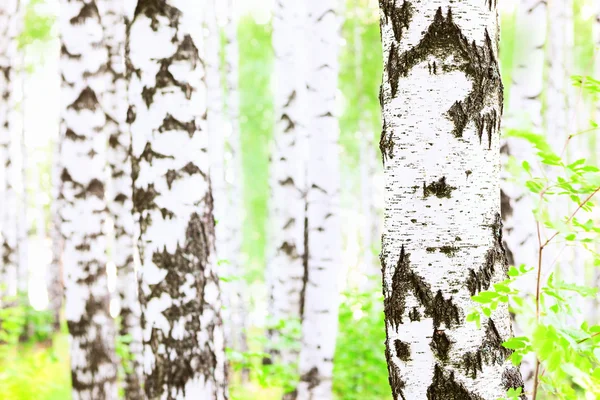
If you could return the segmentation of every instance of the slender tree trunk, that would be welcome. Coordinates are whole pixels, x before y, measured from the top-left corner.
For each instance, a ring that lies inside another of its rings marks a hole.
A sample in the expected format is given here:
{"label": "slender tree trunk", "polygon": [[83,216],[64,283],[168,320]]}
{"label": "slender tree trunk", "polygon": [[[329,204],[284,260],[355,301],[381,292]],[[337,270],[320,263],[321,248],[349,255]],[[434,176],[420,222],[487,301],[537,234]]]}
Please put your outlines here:
{"label": "slender tree trunk", "polygon": [[[306,109],[306,93],[304,47],[304,34],[306,18],[304,2],[277,2],[275,6],[273,25],[273,45],[275,56],[275,98],[276,122],[273,148],[271,153],[270,180],[270,229],[269,252],[266,278],[268,286],[270,314],[276,322],[300,320],[302,313],[305,279],[304,257],[305,253],[305,198],[306,162],[304,151],[307,122]],[[281,363],[291,364],[298,362],[298,352],[294,349],[283,347],[279,332],[275,330],[270,332],[271,344],[270,353]]]}
{"label": "slender tree trunk", "polygon": [[130,79],[128,120],[131,124],[133,170],[134,210],[140,233],[138,245],[142,267],[140,275],[144,356],[145,392],[148,399],[180,399],[189,398],[222,400],[227,398],[227,379],[223,328],[220,315],[221,304],[215,257],[213,208],[209,172],[208,139],[206,125],[206,88],[204,80],[204,45],[201,14],[204,10],[195,2],[139,0],[129,29],[128,46],[128,62]]}
{"label": "slender tree trunk", "polygon": [[507,388],[523,386],[519,371],[506,360],[510,353],[501,343],[513,335],[506,305],[499,306],[489,318],[483,317],[481,327],[464,319],[474,305],[470,297],[507,277],[507,262],[503,245],[500,212],[499,167],[499,132],[502,109],[502,86],[498,61],[498,30],[496,2],[473,0],[458,2],[447,0],[417,3],[382,0],[380,4],[381,28],[384,53],[384,71],[380,97],[383,111],[383,129],[380,145],[384,160],[386,204],[381,255],[386,328],[386,352],[390,384],[394,399],[412,400],[429,399],[494,400],[505,395]]}
{"label": "slender tree trunk", "polygon": [[[226,6],[226,18],[224,31],[225,39],[224,49],[226,94],[225,99],[225,133],[227,137],[225,175],[225,180],[228,186],[228,210],[226,224],[227,251],[230,255],[228,268],[234,279],[225,289],[230,297],[231,323],[230,337],[232,348],[244,352],[249,351],[246,337],[247,323],[246,317],[248,312],[246,305],[247,286],[244,277],[243,261],[241,256],[242,242],[243,206],[242,153],[240,144],[238,75],[239,71],[239,44],[237,38],[237,25],[238,21],[236,0],[228,0]],[[244,371],[244,379],[247,379],[247,371]]]}
{"label": "slender tree trunk", "polygon": [[114,246],[112,257],[117,273],[117,291],[120,308],[119,314],[121,321],[119,334],[123,336],[128,335],[132,338],[129,347],[133,358],[126,374],[124,385],[126,399],[136,400],[143,398],[142,385],[142,371],[140,362],[142,353],[140,316],[141,312],[138,297],[138,287],[137,274],[134,267],[134,229],[132,195],[131,162],[129,155],[131,140],[126,120],[127,108],[127,83],[125,79],[125,30],[124,7],[122,0],[99,0],[98,5],[104,31],[104,42],[109,56],[108,71],[110,79],[106,91],[102,94],[108,119],[105,128],[108,135],[107,159],[110,170],[110,183],[108,192],[108,211],[114,225]]}
{"label": "slender tree trunk", "polygon": [[[575,120],[570,120],[573,96],[570,81],[571,65],[570,54],[573,44],[572,40],[573,32],[573,5],[571,0],[548,0],[549,43],[546,58],[547,78],[545,123],[548,141],[558,155],[563,149],[569,134],[576,130]],[[561,245],[556,244],[547,248],[545,259],[550,260],[558,259],[557,270],[559,278],[571,280],[576,268],[572,262],[573,252],[569,249],[563,249]],[[570,201],[562,196],[556,199],[552,208],[557,212],[552,216],[555,220],[562,219],[571,207]],[[549,273],[547,267],[544,272]],[[552,175],[550,179],[556,179]]]}
{"label": "slender tree trunk", "polygon": [[51,181],[52,187],[52,201],[50,209],[51,218],[50,225],[50,234],[52,258],[49,267],[47,278],[47,288],[49,304],[48,307],[54,317],[54,327],[55,331],[60,331],[61,316],[64,300],[64,269],[63,263],[64,241],[61,231],[60,204],[59,196],[62,191],[61,171],[60,162],[61,144],[64,138],[61,132],[59,134],[52,159]]}
{"label": "slender tree trunk", "polygon": [[[364,97],[361,93],[358,99],[357,110],[361,112],[358,125],[359,129],[357,134],[361,141],[359,162],[360,176],[360,187],[361,193],[360,197],[363,222],[361,239],[362,251],[359,270],[360,274],[358,287],[361,292],[370,292],[378,286],[377,281],[381,282],[381,270],[373,251],[375,245],[380,239],[379,218],[376,205],[376,190],[373,184],[374,177],[377,173],[377,157],[373,133],[366,125],[362,114]],[[360,0],[356,0],[353,6],[354,11],[353,44],[355,76],[357,87],[362,88],[364,79],[362,69],[363,46],[362,39],[362,26],[359,14],[361,8]]]}
{"label": "slender tree trunk", "polygon": [[15,65],[18,55],[16,37],[18,28],[17,15],[19,7],[19,0],[9,0],[0,5],[0,159],[1,185],[0,190],[2,206],[0,225],[0,250],[1,254],[0,267],[1,281],[4,287],[0,289],[1,294],[12,296],[16,295],[17,287],[17,236],[17,197],[15,187],[17,175],[12,157],[14,149],[14,125],[13,127],[15,100],[14,92],[17,81],[17,75]]}
{"label": "slender tree trunk", "polygon": [[115,340],[115,326],[109,312],[109,296],[106,272],[106,241],[102,230],[106,219],[105,178],[107,131],[107,111],[101,102],[106,83],[110,78],[105,68],[109,60],[106,47],[102,45],[103,36],[99,12],[95,1],[73,0],[63,0],[61,4],[62,76],[62,138],[60,161],[61,167],[60,226],[64,241],[63,261],[65,274],[66,316],[71,338],[71,358],[73,399],[117,399]]}
{"label": "slender tree trunk", "polygon": [[27,299],[29,283],[29,270],[28,255],[29,235],[28,212],[28,176],[27,172],[28,168],[28,153],[23,119],[24,113],[24,68],[24,58],[21,54],[19,58],[19,78],[18,80],[20,92],[20,103],[18,107],[18,113],[20,121],[19,127],[20,133],[19,144],[20,160],[18,180],[20,181],[20,192],[18,198],[17,232],[18,236],[18,292]]}
{"label": "slender tree trunk", "polygon": [[299,363],[300,381],[298,385],[298,400],[326,400],[332,398],[333,359],[337,333],[338,307],[338,291],[337,284],[341,263],[340,181],[338,140],[339,132],[335,107],[337,92],[339,29],[340,29],[335,0],[311,0],[307,2],[308,20],[307,36],[309,45],[307,76],[307,107],[308,115],[307,130],[309,153],[307,168],[307,232],[304,298],[302,313],[302,346]]}
{"label": "slender tree trunk", "polygon": [[[518,3],[515,35],[520,43],[513,56],[516,62],[512,77],[511,94],[505,126],[510,129],[525,129],[537,134],[543,134],[542,105],[542,98],[544,87],[544,74],[547,3],[536,0],[528,0]],[[503,232],[509,264],[518,266],[524,263],[529,269],[537,266],[537,250],[539,246],[537,239],[535,218],[532,211],[535,205],[529,192],[520,181],[516,181],[503,170],[501,186],[501,213],[504,226]],[[519,164],[526,160],[535,171],[538,164],[530,144],[521,139],[509,139],[501,140],[502,165],[507,166],[508,156],[514,157]],[[520,367],[527,391],[532,388],[535,364],[535,355],[531,354],[521,362]],[[535,274],[528,274],[527,279],[518,280],[518,288],[522,294],[533,294],[535,290]],[[517,335],[521,335],[527,321],[516,318],[515,328]]]}

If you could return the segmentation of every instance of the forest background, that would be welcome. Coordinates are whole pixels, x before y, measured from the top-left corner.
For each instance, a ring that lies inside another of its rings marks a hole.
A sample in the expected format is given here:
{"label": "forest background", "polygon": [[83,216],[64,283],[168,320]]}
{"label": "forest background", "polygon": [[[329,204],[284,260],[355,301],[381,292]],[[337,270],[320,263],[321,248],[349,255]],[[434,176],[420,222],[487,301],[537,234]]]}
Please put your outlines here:
{"label": "forest background", "polygon": [[[339,400],[390,398],[385,357],[381,284],[376,278],[367,286],[360,268],[366,259],[376,259],[381,244],[370,235],[364,202],[376,205],[378,216],[383,214],[383,174],[378,143],[381,132],[381,111],[378,95],[383,63],[381,48],[378,5],[376,0],[346,0],[342,15],[338,108],[340,129],[343,239],[343,267],[338,278],[345,292],[340,305],[339,326],[334,372],[334,393]],[[70,389],[67,332],[53,334],[52,319],[44,311],[48,304],[46,266],[51,262],[50,233],[52,213],[52,169],[55,143],[59,129],[59,104],[51,99],[58,98],[60,89],[57,0],[29,0],[24,17],[24,29],[19,39],[20,50],[25,56],[25,72],[22,76],[22,103],[25,156],[16,162],[25,163],[26,179],[17,190],[25,201],[27,214],[29,281],[28,298],[13,310],[1,310],[3,341],[26,326],[30,329],[30,341],[0,345],[0,398],[57,400],[70,398]],[[250,0],[240,3],[238,13],[240,126],[242,155],[243,219],[243,281],[247,289],[249,305],[248,332],[249,352],[240,353],[231,350],[227,353],[235,373],[231,386],[231,399],[279,399],[282,391],[294,386],[296,378],[293,370],[280,365],[263,365],[265,332],[270,322],[267,313],[264,276],[266,260],[269,188],[269,153],[275,119],[272,91],[274,55],[272,45],[271,2]],[[593,0],[573,0],[572,42],[565,50],[574,76],[592,75],[600,53],[592,37],[600,15]],[[516,25],[517,0],[500,0],[499,5],[501,21],[500,59],[505,91],[505,105],[510,108],[512,74],[516,64],[528,62],[520,44],[528,37],[527,27]],[[573,132],[594,128],[596,96],[585,91],[573,112],[577,117],[570,121]],[[585,135],[578,145],[585,150],[588,164],[598,165],[598,135]],[[293,347],[300,328],[291,323],[277,328],[288,333]],[[117,350],[127,359],[127,337]],[[249,380],[241,379],[248,372]],[[544,108],[550,100],[544,98]],[[5,321],[14,321],[14,327]]]}

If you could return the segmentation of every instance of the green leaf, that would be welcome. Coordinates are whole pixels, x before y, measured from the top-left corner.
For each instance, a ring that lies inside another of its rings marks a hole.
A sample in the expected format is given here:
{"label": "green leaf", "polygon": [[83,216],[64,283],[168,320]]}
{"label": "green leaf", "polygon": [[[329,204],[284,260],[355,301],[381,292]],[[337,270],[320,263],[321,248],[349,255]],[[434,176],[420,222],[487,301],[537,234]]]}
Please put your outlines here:
{"label": "green leaf", "polygon": [[502,343],[502,346],[508,349],[515,350],[524,349],[527,345],[528,339],[525,337],[513,337]]}

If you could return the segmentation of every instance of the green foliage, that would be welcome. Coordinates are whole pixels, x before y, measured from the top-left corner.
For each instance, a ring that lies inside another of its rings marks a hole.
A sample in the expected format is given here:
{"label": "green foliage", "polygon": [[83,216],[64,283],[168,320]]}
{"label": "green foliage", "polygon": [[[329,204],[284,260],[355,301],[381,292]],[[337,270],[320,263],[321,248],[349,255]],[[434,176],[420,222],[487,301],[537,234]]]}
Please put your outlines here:
{"label": "green foliage", "polygon": [[[589,316],[582,313],[581,304],[592,303],[597,308],[598,291],[595,279],[587,286],[571,282],[573,273],[583,274],[582,266],[587,269],[600,266],[600,255],[596,246],[600,241],[600,229],[595,221],[596,196],[600,191],[600,170],[585,159],[569,160],[566,155],[573,138],[585,133],[597,132],[598,124],[591,122],[591,129],[565,134],[566,142],[563,149],[553,149],[543,135],[515,130],[508,133],[510,137],[522,139],[529,143],[536,152],[538,162],[533,166],[525,160],[519,165],[513,161],[510,165],[515,181],[527,188],[536,205],[533,211],[540,232],[538,264],[530,266],[510,267],[507,279],[472,297],[477,306],[466,318],[480,325],[482,319],[489,316],[502,303],[508,303],[525,335],[507,340],[503,345],[512,350],[511,361],[517,366],[528,353],[534,353],[539,363],[538,399],[583,399],[600,392],[600,326],[582,322]],[[573,77],[574,84],[591,93],[600,91],[600,85],[598,81],[589,77]],[[515,282],[533,274],[537,288],[533,293],[515,289]],[[581,251],[589,264],[576,266],[570,264],[570,258],[558,256],[565,251]],[[552,256],[547,254],[552,245],[555,249]],[[507,393],[507,398],[515,398],[516,393]],[[557,265],[561,266],[556,273],[552,271]]]}
{"label": "green foliage", "polygon": [[23,18],[23,29],[18,39],[18,44],[19,48],[23,48],[36,42],[47,42],[52,36],[55,19],[55,17],[40,9],[44,4],[46,0],[30,0],[26,6]]}
{"label": "green foliage", "polygon": [[[244,373],[249,373],[251,380],[260,387],[264,389],[274,388],[284,393],[293,391],[297,385],[298,379],[297,364],[285,364],[279,361],[276,356],[272,357],[270,353],[266,353],[262,349],[268,349],[275,354],[282,350],[293,349],[299,352],[299,346],[301,334],[301,323],[296,320],[280,320],[269,323],[266,329],[272,332],[277,332],[277,342],[272,342],[263,330],[253,330],[247,334],[250,350],[246,352],[238,352],[231,349],[226,350],[231,367],[235,374],[240,376]],[[244,391],[234,384],[231,391],[235,393]],[[232,398],[239,400],[241,398],[233,395]]]}
{"label": "green foliage", "polygon": [[350,292],[343,295],[339,312],[339,331],[334,362],[334,380],[333,385],[336,398],[342,400],[389,399],[389,386],[387,378],[387,366],[385,356],[385,325],[382,307],[383,299],[379,291],[369,293],[362,293]]}
{"label": "green foliage", "polygon": [[36,342],[42,342],[50,339],[53,333],[54,318],[51,312],[45,311],[39,311],[30,306],[27,295],[19,295],[12,297],[6,297],[2,299],[0,311],[0,343],[15,345],[21,341]]}

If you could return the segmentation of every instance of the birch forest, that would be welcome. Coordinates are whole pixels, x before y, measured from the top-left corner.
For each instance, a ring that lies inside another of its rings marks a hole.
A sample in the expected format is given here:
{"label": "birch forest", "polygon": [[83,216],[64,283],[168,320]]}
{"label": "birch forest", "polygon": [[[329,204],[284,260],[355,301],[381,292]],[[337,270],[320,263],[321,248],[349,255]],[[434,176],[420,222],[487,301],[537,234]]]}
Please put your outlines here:
{"label": "birch forest", "polygon": [[0,400],[600,400],[600,0],[0,0]]}

